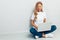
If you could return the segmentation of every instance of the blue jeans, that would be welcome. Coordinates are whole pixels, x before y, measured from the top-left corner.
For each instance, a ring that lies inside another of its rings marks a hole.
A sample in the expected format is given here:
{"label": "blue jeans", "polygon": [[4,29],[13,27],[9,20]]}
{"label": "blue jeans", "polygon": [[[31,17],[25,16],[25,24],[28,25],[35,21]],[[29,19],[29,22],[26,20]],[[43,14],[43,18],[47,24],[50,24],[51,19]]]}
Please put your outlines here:
{"label": "blue jeans", "polygon": [[32,27],[31,29],[30,27],[30,31],[33,35],[34,37],[36,35],[40,37],[41,38],[42,37],[42,33],[43,33],[47,34],[52,32],[56,30],[57,29],[55,25],[52,25],[51,28],[51,30],[39,32],[38,33],[36,29]]}

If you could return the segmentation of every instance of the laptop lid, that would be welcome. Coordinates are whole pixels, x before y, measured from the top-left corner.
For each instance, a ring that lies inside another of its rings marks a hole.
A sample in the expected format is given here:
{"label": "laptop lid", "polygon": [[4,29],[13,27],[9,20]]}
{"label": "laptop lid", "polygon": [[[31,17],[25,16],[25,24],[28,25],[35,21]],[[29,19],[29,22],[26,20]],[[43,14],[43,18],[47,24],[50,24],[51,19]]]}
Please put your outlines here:
{"label": "laptop lid", "polygon": [[40,23],[38,26],[38,32],[42,31],[46,31],[51,30],[51,27],[52,23],[51,22],[48,22],[44,23]]}

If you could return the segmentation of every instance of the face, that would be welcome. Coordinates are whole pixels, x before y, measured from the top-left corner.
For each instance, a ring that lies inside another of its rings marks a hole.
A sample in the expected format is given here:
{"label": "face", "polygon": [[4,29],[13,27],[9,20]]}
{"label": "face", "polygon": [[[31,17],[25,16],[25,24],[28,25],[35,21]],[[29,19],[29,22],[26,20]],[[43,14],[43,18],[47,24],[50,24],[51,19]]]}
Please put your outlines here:
{"label": "face", "polygon": [[37,10],[40,11],[41,11],[42,7],[42,5],[40,4],[37,5]]}

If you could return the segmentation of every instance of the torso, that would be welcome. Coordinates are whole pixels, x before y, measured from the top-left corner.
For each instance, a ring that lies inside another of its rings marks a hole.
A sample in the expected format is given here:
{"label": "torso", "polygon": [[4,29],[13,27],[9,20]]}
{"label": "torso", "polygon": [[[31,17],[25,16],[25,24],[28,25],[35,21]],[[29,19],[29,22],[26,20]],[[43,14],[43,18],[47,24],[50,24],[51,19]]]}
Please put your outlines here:
{"label": "torso", "polygon": [[46,13],[44,12],[36,12],[38,13],[37,18],[35,22],[35,23],[38,27],[38,24],[43,23],[43,19],[46,17]]}

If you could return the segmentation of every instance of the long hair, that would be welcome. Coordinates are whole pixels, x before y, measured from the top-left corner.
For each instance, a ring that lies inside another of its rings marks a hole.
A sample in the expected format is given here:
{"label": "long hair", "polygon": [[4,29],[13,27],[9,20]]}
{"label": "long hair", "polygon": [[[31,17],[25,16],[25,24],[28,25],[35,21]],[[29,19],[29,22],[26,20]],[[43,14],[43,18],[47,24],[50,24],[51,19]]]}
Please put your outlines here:
{"label": "long hair", "polygon": [[[44,5],[41,3],[43,2],[38,1],[40,2],[37,2],[35,6],[34,13],[35,17],[34,20],[38,19],[37,18],[38,13],[36,12],[38,12],[37,9],[38,4]],[[40,10],[43,11],[43,9]]]}

